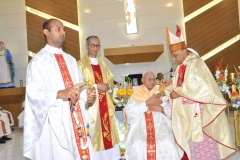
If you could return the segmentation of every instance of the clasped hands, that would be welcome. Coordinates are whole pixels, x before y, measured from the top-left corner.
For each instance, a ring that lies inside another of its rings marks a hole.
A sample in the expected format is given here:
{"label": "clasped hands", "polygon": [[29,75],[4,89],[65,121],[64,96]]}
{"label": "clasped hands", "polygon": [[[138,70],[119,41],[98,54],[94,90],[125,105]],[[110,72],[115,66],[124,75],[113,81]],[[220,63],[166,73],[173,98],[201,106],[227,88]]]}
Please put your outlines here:
{"label": "clasped hands", "polygon": [[[173,90],[170,94],[170,98],[173,99],[175,99],[181,97],[181,96],[174,91]],[[165,96],[165,92],[161,92],[157,94],[154,96],[159,95],[157,96],[161,97]]]}
{"label": "clasped hands", "polygon": [[[78,100],[80,93],[80,89],[86,84],[82,83],[79,83],[77,84],[72,87],[67,88],[63,90],[59,90],[57,93],[57,98],[65,99],[69,99],[73,102],[71,103],[76,103]],[[95,97],[96,94],[95,89],[95,88],[91,86],[92,87],[88,87],[88,89],[86,91],[87,99],[88,101],[92,101]]]}
{"label": "clasped hands", "polygon": [[160,99],[163,95],[159,93],[159,94],[154,95],[149,98],[146,102],[147,107],[148,105],[148,110],[151,111],[160,112],[164,114],[165,114],[164,111],[163,107],[160,105],[163,103],[161,99]]}

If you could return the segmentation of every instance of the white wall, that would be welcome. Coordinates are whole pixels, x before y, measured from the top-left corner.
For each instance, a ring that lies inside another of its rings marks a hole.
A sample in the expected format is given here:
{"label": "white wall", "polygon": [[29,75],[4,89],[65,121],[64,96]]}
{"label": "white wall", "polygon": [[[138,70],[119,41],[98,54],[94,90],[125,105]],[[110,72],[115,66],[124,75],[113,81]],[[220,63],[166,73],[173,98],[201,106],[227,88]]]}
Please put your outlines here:
{"label": "white wall", "polygon": [[[122,79],[117,75],[140,73],[150,70],[154,72],[155,74],[160,71],[164,73],[169,71],[173,62],[169,54],[166,39],[166,27],[175,34],[177,23],[182,28],[184,27],[183,22],[183,14],[181,1],[177,0],[136,0],[137,10],[138,34],[127,35],[125,34],[123,1],[117,0],[78,0],[79,20],[79,24],[81,29],[80,38],[82,56],[86,55],[85,42],[86,38],[91,35],[97,35],[101,41],[100,57],[105,60],[110,69],[115,76],[115,80],[119,81]],[[108,48],[128,46],[135,45],[135,46],[144,45],[148,45],[150,44],[164,44],[165,50],[163,54],[154,62],[142,63],[114,65],[109,60],[104,57],[103,49]],[[174,4],[170,8],[165,6],[170,3]]]}
{"label": "white wall", "polygon": [[3,41],[8,49],[9,49],[13,57],[15,64],[15,77],[14,79],[16,87],[20,87],[20,80],[23,80],[25,87],[26,77],[26,70],[28,63],[27,43],[26,22],[25,4],[25,0],[0,0],[0,41]]}
{"label": "white wall", "polygon": [[[119,81],[122,80],[118,75],[141,73],[145,71],[150,70],[156,73],[160,71],[164,73],[169,71],[173,62],[169,54],[167,45],[166,44],[166,39],[165,30],[167,26],[174,33],[176,24],[183,28],[183,17],[181,0],[136,0],[138,24],[138,34],[127,35],[125,34],[123,1],[117,0],[78,0],[79,8],[79,17],[80,21],[79,23],[81,30],[80,36],[81,54],[86,55],[85,42],[86,37],[93,35],[97,35],[101,40],[101,44],[100,57],[105,60],[110,69],[115,76],[115,80]],[[21,79],[23,81],[25,87],[26,78],[26,70],[28,62],[27,47],[26,19],[25,8],[25,0],[0,0],[0,41],[4,41],[7,47],[12,53],[15,63],[15,84],[18,88]],[[147,45],[151,44],[165,44],[165,52],[154,62],[143,63],[114,65],[109,60],[104,57],[103,49],[107,48],[127,46],[133,45],[137,46],[142,45]],[[170,8],[165,6],[170,3],[174,3]],[[91,11],[88,13],[84,12],[87,10]]]}

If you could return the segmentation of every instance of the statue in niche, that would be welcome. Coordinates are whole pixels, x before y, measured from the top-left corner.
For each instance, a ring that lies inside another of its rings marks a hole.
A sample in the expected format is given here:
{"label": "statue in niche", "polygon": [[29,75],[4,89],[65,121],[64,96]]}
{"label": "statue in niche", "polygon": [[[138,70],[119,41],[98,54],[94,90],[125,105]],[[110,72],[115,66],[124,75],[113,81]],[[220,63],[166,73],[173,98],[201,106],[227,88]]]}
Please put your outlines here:
{"label": "statue in niche", "polygon": [[9,50],[5,48],[5,46],[4,42],[0,41],[0,88],[10,88],[15,87],[14,80],[15,73],[14,68],[14,62],[11,54]]}

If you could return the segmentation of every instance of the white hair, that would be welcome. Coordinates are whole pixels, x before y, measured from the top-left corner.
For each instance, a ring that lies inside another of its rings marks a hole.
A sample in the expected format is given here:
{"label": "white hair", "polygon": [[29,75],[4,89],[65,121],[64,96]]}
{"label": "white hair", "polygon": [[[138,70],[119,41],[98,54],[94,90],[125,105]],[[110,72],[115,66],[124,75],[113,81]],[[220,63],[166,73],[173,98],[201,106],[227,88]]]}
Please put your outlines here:
{"label": "white hair", "polygon": [[143,76],[147,73],[153,73],[155,77],[155,74],[151,71],[146,71],[142,73],[142,77],[145,77]]}

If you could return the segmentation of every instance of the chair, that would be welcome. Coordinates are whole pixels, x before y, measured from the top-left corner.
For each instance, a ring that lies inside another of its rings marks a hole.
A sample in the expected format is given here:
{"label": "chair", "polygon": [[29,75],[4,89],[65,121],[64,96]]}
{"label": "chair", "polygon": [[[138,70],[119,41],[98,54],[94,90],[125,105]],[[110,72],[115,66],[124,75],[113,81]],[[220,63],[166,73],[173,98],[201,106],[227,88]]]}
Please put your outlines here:
{"label": "chair", "polygon": [[227,107],[227,114],[228,122],[230,125],[230,120],[234,120],[236,118],[232,117],[231,119],[230,115],[231,107],[231,103],[229,103],[226,99]]}

